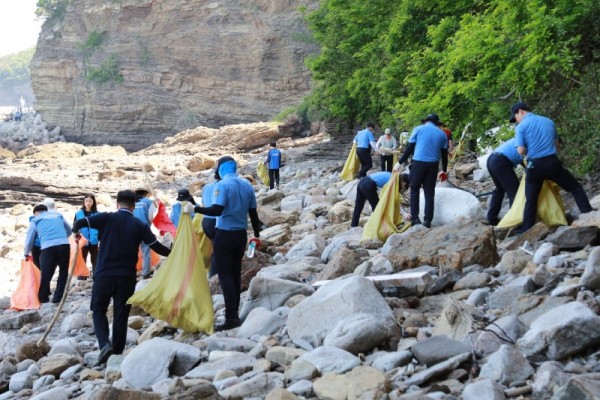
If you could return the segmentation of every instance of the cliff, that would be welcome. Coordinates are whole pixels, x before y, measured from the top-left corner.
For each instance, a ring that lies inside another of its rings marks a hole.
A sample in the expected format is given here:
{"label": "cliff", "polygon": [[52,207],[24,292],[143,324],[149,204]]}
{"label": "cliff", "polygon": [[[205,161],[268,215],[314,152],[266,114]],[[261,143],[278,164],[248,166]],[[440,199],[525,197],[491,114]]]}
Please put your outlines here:
{"label": "cliff", "polygon": [[220,1],[194,0],[72,0],[62,16],[48,19],[43,26],[31,67],[32,86],[37,100],[36,107],[50,126],[59,124],[66,139],[86,144],[119,144],[131,149],[138,149],[163,140],[165,136],[197,126],[218,127],[227,124],[262,121],[267,120],[286,108],[298,104],[310,89],[310,74],[303,62],[305,57],[318,49],[307,40],[309,36],[298,8],[315,2],[310,0],[224,0]]}

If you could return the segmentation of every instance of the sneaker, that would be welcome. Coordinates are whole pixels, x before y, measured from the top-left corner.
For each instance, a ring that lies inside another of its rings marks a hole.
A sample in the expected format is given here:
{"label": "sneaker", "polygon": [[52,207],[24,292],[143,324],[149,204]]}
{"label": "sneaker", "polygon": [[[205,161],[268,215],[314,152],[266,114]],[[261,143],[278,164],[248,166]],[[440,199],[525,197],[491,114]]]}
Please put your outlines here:
{"label": "sneaker", "polygon": [[215,326],[215,331],[219,331],[230,330],[238,327],[241,326],[241,321],[238,319],[234,319],[230,320],[226,320],[225,323],[221,324]]}
{"label": "sneaker", "polygon": [[107,343],[102,349],[98,356],[97,362],[96,362],[95,366],[99,366],[105,364],[113,353],[113,349],[111,343]]}

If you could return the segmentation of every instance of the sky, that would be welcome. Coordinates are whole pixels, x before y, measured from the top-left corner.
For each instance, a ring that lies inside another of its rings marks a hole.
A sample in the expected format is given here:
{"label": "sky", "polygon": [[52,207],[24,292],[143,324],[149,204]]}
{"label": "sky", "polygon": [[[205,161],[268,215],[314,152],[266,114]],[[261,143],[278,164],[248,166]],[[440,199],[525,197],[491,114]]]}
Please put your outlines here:
{"label": "sky", "polygon": [[35,12],[37,0],[0,0],[0,57],[9,54],[15,53],[35,46],[37,42],[37,38],[42,24],[42,20],[36,20]]}

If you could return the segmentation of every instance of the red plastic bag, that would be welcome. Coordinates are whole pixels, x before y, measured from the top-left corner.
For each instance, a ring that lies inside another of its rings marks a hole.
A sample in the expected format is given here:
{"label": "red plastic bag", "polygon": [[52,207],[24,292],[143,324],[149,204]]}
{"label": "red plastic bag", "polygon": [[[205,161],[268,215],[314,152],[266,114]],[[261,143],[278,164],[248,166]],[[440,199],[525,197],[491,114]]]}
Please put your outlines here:
{"label": "red plastic bag", "polygon": [[164,232],[169,232],[174,237],[175,237],[177,229],[170,219],[166,212],[165,206],[160,200],[156,200],[158,206],[158,210],[156,215],[153,220],[153,224],[159,231]]}
{"label": "red plastic bag", "polygon": [[[74,276],[89,277],[90,273],[89,269],[87,266],[82,254],[82,249],[87,245],[88,241],[85,237],[81,236],[78,242],[79,249],[76,262],[75,268],[73,274]],[[77,244],[71,242],[72,250],[73,250],[73,246]],[[71,252],[71,258],[73,255],[74,251]]]}
{"label": "red plastic bag", "polygon": [[11,309],[22,311],[20,310],[40,309],[40,304],[38,295],[41,279],[41,272],[34,264],[32,260],[28,258],[28,261],[21,261],[21,273],[18,287],[11,297]]}

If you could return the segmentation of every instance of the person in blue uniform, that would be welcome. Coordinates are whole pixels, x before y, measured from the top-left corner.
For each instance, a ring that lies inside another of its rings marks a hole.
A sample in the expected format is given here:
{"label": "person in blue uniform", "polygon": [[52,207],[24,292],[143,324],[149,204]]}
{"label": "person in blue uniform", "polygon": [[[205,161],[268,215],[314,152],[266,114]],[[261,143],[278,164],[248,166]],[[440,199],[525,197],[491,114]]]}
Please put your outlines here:
{"label": "person in blue uniform", "polygon": [[39,215],[31,220],[26,236],[24,252],[26,258],[30,254],[35,241],[36,235],[40,238],[40,251],[41,281],[38,296],[40,303],[46,303],[50,301],[50,282],[58,266],[59,272],[56,288],[52,297],[52,303],[58,303],[61,301],[65,288],[68,276],[68,268],[70,253],[70,247],[68,238],[71,234],[71,227],[66,221],[62,215],[56,211],[53,199],[45,199],[43,203],[47,208],[48,211],[41,211]]}
{"label": "person in blue uniform", "polygon": [[[153,202],[148,197],[148,190],[144,188],[139,188],[135,190],[136,200],[135,207],[133,214],[136,218],[150,226],[152,225],[153,218],[155,207]],[[143,279],[148,279],[151,275],[151,254],[149,246],[143,242],[141,243],[142,259],[142,275]]]}
{"label": "person in blue uniform", "polygon": [[247,243],[248,214],[249,214],[256,239],[260,234],[260,222],[258,216],[256,198],[251,184],[245,179],[238,176],[236,162],[231,156],[225,156],[218,160],[215,176],[219,182],[215,185],[212,198],[213,204],[209,207],[195,207],[195,212],[217,217],[215,235],[213,241],[213,251],[211,264],[215,265],[225,302],[225,323],[217,326],[215,330],[226,330],[235,328],[240,326],[239,312],[241,285],[241,274],[242,260]]}
{"label": "person in blue uniform", "polygon": [[[415,127],[412,132],[406,149],[395,168],[404,163],[412,156],[412,162],[410,172],[410,199],[411,221],[412,225],[422,224],[430,229],[434,211],[435,186],[437,179],[445,180],[447,176],[448,154],[448,139],[446,135],[439,127],[442,123],[437,114],[431,113],[422,120],[422,125]],[[425,200],[424,220],[422,223],[419,216],[419,197],[421,186],[423,189]],[[438,175],[440,158],[442,162],[442,172]]]}
{"label": "person in blue uniform", "polygon": [[[40,258],[41,252],[41,243],[38,235],[36,234],[34,242],[31,251],[32,260],[34,264],[37,268],[41,270]],[[30,222],[41,213],[49,210],[44,204],[39,204],[33,207],[33,215],[29,217],[29,222]]]}
{"label": "person in blue uniform", "polygon": [[488,158],[486,164],[488,171],[495,185],[495,188],[492,193],[487,216],[488,223],[495,227],[500,221],[498,217],[505,194],[508,198],[511,207],[519,187],[519,181],[514,169],[520,164],[523,164],[523,158],[518,152],[515,146],[515,139],[513,138],[498,146]]}
{"label": "person in blue uniform", "polygon": [[[98,230],[85,228],[81,230],[81,235],[88,241],[87,245],[82,248],[82,257],[85,262],[89,253],[90,259],[92,266],[92,278],[94,274],[97,261],[98,249]],[[88,194],[84,197],[82,206],[75,214],[73,224],[78,220],[97,214],[97,204],[95,196],[92,194]],[[83,280],[85,280],[85,277],[78,277]]]}
{"label": "person in blue uniform", "polygon": [[[90,308],[93,313],[93,321],[95,333],[101,350],[96,365],[104,364],[112,354],[122,354],[126,343],[128,317],[131,306],[127,304],[127,300],[134,294],[136,283],[136,266],[138,258],[138,251],[140,244],[144,243],[157,253],[163,256],[169,256],[170,249],[160,243],[150,229],[149,225],[134,217],[133,213],[136,205],[136,194],[130,190],[122,190],[117,193],[117,200],[118,212],[100,213],[74,222],[73,231],[76,235],[84,228],[98,230],[101,243],[93,285]],[[109,339],[109,326],[106,314],[111,298],[113,302],[113,314],[112,345]]]}
{"label": "person in blue uniform", "polygon": [[366,201],[368,201],[374,211],[379,201],[377,189],[381,189],[389,180],[392,175],[392,172],[383,171],[374,173],[363,178],[358,183],[356,195],[355,205],[351,222],[351,227],[357,227]]}
{"label": "person in blue uniform", "polygon": [[[183,189],[178,190],[178,195],[176,199],[176,203],[173,205],[172,210],[169,216],[170,219],[177,228],[181,214],[182,208],[182,202],[189,202],[195,206],[196,205],[195,201],[193,197],[186,188],[181,188]],[[190,212],[190,218],[194,219],[193,218],[194,214]]]}
{"label": "person in blue uniform", "polygon": [[376,144],[375,138],[373,134],[375,127],[373,123],[367,123],[366,128],[358,132],[353,140],[353,142],[357,144],[356,153],[358,157],[361,167],[357,175],[357,178],[362,178],[366,176],[367,172],[371,169],[373,165],[371,153],[371,147],[374,151],[378,151]]}
{"label": "person in blue uniform", "polygon": [[268,168],[269,173],[270,189],[277,187],[279,190],[280,176],[280,172],[281,160],[282,156],[280,150],[276,148],[276,143],[272,142],[270,145],[270,149],[266,157],[265,162]]}
{"label": "person in blue uniform", "polygon": [[535,224],[537,211],[537,201],[543,185],[544,180],[551,180],[572,195],[581,213],[586,213],[592,211],[590,202],[582,186],[569,171],[564,168],[557,155],[558,137],[554,122],[550,119],[533,113],[528,105],[522,102],[518,102],[511,107],[510,123],[517,123],[515,130],[515,145],[520,155],[527,157],[525,190],[526,200],[523,217],[523,223],[517,233],[523,233]]}

